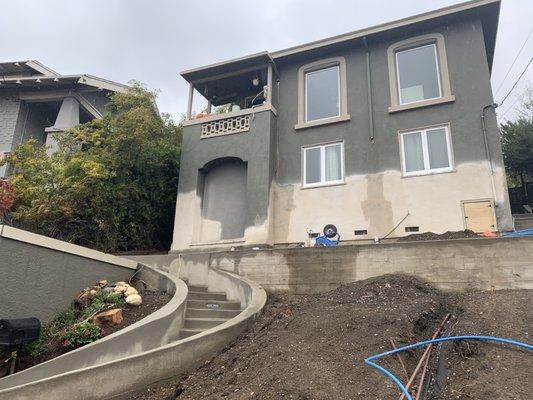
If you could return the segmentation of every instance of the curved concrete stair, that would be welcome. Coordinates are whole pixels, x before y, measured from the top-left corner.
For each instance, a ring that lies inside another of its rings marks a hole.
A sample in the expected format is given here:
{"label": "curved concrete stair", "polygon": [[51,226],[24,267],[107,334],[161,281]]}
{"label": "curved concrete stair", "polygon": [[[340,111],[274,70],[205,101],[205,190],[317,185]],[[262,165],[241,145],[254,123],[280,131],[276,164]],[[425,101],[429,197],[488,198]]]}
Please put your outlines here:
{"label": "curved concrete stair", "polygon": [[221,324],[238,315],[241,311],[241,305],[239,301],[233,301],[227,300],[226,293],[220,292],[209,292],[207,286],[198,286],[188,285],[188,297],[184,323],[179,335],[180,339],[192,336]]}

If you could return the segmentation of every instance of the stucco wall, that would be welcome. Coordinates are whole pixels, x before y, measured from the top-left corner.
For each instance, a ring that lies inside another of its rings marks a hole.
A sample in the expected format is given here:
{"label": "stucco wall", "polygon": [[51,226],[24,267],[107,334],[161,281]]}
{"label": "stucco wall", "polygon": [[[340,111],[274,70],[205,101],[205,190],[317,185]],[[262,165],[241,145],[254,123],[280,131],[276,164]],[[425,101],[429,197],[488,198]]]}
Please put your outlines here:
{"label": "stucco wall", "polygon": [[128,280],[135,271],[136,262],[109,256],[100,260],[84,256],[85,253],[90,257],[104,254],[75,246],[66,244],[70,250],[58,246],[53,248],[57,241],[16,229],[0,225],[0,274],[2,285],[0,292],[0,318],[20,318],[34,316],[46,322],[70,305],[75,295],[82,289],[104,278],[110,281]]}
{"label": "stucco wall", "polygon": [[[248,243],[266,243],[271,241],[269,227],[269,219],[272,214],[270,210],[271,205],[271,185],[274,177],[275,125],[275,116],[270,110],[255,113],[250,124],[250,130],[244,133],[201,139],[201,125],[188,126],[184,128],[181,158],[180,177],[176,210],[172,249],[176,250],[203,242],[201,232],[201,198],[203,189],[202,170],[211,162],[220,158],[237,158],[247,163],[246,184],[246,191],[243,208],[245,231],[244,237]],[[227,201],[221,197],[221,206]]]}
{"label": "stucco wall", "polygon": [[[330,248],[292,248],[249,251],[216,252],[202,259],[212,267],[237,273],[259,284],[267,290],[301,293],[321,292],[333,289],[342,284],[389,273],[403,273],[412,274],[431,282],[441,289],[452,290],[477,289],[485,290],[498,289],[533,289],[533,238],[499,238],[497,239],[468,239],[444,241],[392,243],[375,245],[355,245]],[[188,259],[202,260],[201,255],[183,253],[178,261],[183,265],[190,264]]]}
{"label": "stucco wall", "polygon": [[[482,107],[493,103],[488,65],[481,21],[475,16],[448,19],[445,24],[414,25],[368,37],[372,91],[373,141],[371,135],[367,89],[366,51],[362,41],[335,46],[335,51],[326,49],[276,61],[276,69],[279,75],[275,98],[277,113],[270,125],[270,147],[265,146],[268,128],[257,120],[254,132],[199,140],[199,125],[185,128],[173,251],[187,248],[195,241],[185,232],[194,230],[200,219],[189,210],[199,209],[200,198],[194,180],[199,168],[210,159],[244,153],[248,161],[254,163],[254,169],[248,169],[248,192],[253,194],[246,208],[248,226],[245,244],[302,242],[307,239],[306,229],[320,231],[326,223],[333,223],[339,227],[342,238],[347,240],[366,239],[386,235],[409,211],[410,215],[390,236],[394,237],[406,235],[405,226],[418,226],[421,231],[441,232],[466,229],[461,201],[494,199],[496,224],[499,231],[513,230],[495,111],[489,108],[485,113],[489,151],[494,171],[494,190],[486,152],[481,122]],[[444,38],[453,102],[390,113],[391,100],[387,51],[391,45],[408,38],[433,33],[441,34]],[[348,121],[296,130],[295,126],[298,122],[298,71],[303,65],[332,57],[343,57],[346,61],[347,111],[350,117]],[[452,173],[404,177],[402,173],[398,131],[449,124],[454,164]],[[343,140],[345,157],[345,184],[332,187],[302,189],[302,146]],[[266,180],[263,175],[267,165],[275,173],[267,203],[264,194]],[[354,236],[354,230],[368,230],[367,236]],[[260,227],[258,235],[252,235],[255,227]],[[259,208],[255,196],[262,196]]]}
{"label": "stucco wall", "polygon": [[[275,225],[275,243],[288,243],[306,240],[307,227],[319,232],[325,224],[332,223],[338,226],[344,239],[362,239],[387,234],[409,211],[410,217],[391,236],[405,236],[404,226],[420,226],[421,231],[441,232],[465,229],[460,200],[493,198],[489,167],[486,159],[481,122],[481,107],[493,102],[481,24],[477,19],[463,20],[430,29],[414,29],[391,32],[380,40],[369,38],[371,81],[373,101],[374,140],[370,140],[370,130],[366,89],[366,66],[365,49],[361,46],[354,46],[295,62],[278,64],[280,79],[280,94],[278,110],[279,148],[279,170],[276,178]],[[389,113],[390,99],[387,52],[389,45],[407,38],[429,33],[439,33],[444,36],[452,94],[457,99],[452,103],[393,113]],[[326,126],[295,130],[298,112],[298,69],[307,63],[341,55],[346,59],[349,121]],[[452,173],[422,176],[402,177],[398,131],[449,123],[455,169]],[[301,189],[301,146],[343,140],[345,148],[346,186],[306,189]],[[496,213],[500,230],[511,230],[512,226],[498,130],[493,109],[485,112],[491,154],[495,170],[496,194]],[[353,236],[354,229],[368,229],[368,236]]]}

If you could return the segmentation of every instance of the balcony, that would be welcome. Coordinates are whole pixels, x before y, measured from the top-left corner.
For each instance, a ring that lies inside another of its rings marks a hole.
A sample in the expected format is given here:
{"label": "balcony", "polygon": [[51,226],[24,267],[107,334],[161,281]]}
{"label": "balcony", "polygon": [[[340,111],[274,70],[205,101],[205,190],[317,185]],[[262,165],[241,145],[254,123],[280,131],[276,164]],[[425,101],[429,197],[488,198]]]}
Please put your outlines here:
{"label": "balcony", "polygon": [[[272,101],[274,88],[273,83],[275,71],[271,58],[267,53],[258,53],[260,54],[218,65],[214,65],[184,72],[182,76],[189,81],[190,85],[188,106],[186,118],[183,124],[186,127],[196,125],[201,125],[200,138],[202,139],[248,132],[255,114],[261,112],[269,110],[276,116],[276,111]],[[193,112],[194,94],[201,96],[208,104],[199,112]]]}

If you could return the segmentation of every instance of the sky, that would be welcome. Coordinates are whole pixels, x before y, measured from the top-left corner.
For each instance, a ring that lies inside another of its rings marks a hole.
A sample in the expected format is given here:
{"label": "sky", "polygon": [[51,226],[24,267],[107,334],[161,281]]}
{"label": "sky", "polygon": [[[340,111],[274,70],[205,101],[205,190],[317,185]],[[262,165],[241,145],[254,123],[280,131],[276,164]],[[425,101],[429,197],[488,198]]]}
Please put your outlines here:
{"label": "sky", "polygon": [[[62,74],[89,74],[124,83],[134,79],[142,82],[149,88],[159,91],[158,104],[160,111],[169,113],[177,120],[187,107],[188,85],[179,75],[181,71],[266,50],[273,51],[433,10],[461,2],[454,0],[328,0],[274,0],[264,1],[236,0],[216,1],[150,0],[0,0],[0,62],[35,59]],[[533,0],[503,0],[502,4],[492,78],[492,83],[496,101],[500,102],[516,80],[533,54]],[[520,94],[533,84],[533,63],[518,85],[498,111],[500,121],[515,118],[520,102]],[[528,36],[530,35],[512,69],[511,64]]]}

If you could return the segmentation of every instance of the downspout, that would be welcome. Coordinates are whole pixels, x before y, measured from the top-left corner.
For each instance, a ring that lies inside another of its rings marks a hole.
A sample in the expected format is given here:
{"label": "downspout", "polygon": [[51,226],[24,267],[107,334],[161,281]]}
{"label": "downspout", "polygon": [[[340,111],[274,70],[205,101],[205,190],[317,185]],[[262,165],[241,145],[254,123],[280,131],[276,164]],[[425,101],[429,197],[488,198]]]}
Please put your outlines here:
{"label": "downspout", "polygon": [[366,36],[363,36],[363,43],[365,48],[366,56],[366,65],[367,87],[368,108],[369,126],[369,138],[373,143],[374,137],[373,111],[373,106],[371,85],[371,81],[370,58],[370,54]]}
{"label": "downspout", "polygon": [[494,199],[494,207],[497,207],[496,202],[496,191],[494,173],[493,165],[489,147],[486,129],[485,118],[485,111],[489,108],[496,109],[499,105],[495,103],[483,106],[481,112],[481,122],[485,149],[487,160],[489,164],[491,183],[493,199]]}

